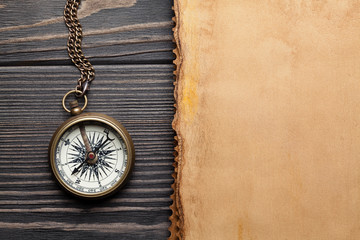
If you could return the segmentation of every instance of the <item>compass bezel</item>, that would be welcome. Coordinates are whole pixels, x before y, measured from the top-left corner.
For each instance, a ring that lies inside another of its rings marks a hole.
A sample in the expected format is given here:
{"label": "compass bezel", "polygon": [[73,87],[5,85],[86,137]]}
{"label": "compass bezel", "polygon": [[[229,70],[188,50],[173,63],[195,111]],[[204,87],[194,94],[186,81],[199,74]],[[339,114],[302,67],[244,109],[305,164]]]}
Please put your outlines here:
{"label": "compass bezel", "polygon": [[[134,167],[135,157],[135,151],[134,147],[133,142],[129,134],[123,125],[115,119],[104,114],[96,113],[82,113],[82,114],[72,117],[67,120],[59,126],[53,135],[49,145],[49,149],[48,153],[49,157],[49,163],[54,177],[62,188],[67,192],[74,196],[84,199],[99,199],[107,197],[115,193],[124,186],[129,179],[132,171]],[[87,193],[81,192],[76,190],[70,186],[63,180],[58,171],[56,165],[56,149],[59,142],[64,133],[73,126],[82,122],[88,122],[86,121],[98,122],[107,125],[119,134],[123,140],[126,146],[128,156],[127,157],[127,164],[125,170],[123,174],[116,184],[108,189],[102,192],[96,193]]]}

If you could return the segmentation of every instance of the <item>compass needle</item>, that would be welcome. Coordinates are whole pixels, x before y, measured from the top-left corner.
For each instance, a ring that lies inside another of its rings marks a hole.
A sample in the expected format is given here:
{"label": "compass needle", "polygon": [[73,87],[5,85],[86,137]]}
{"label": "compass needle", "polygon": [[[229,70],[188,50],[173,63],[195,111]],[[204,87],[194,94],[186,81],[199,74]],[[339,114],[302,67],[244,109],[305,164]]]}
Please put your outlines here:
{"label": "compass needle", "polygon": [[87,154],[88,153],[92,151],[89,140],[87,136],[85,127],[82,123],[79,127],[82,138],[86,149]]}

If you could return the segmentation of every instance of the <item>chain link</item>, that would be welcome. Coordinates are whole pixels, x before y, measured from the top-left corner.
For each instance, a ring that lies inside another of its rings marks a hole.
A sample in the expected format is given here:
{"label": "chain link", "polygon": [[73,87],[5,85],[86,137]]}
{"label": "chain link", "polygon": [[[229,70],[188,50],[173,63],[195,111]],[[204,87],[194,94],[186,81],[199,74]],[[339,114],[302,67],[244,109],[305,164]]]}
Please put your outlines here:
{"label": "chain link", "polygon": [[78,80],[76,88],[75,87],[76,92],[80,91],[81,93],[77,96],[84,96],[89,88],[90,82],[94,80],[95,76],[95,71],[91,63],[87,60],[82,51],[81,45],[82,43],[82,28],[77,17],[77,13],[81,0],[67,0],[64,11],[64,17],[65,23],[69,30],[69,34],[68,38],[67,45],[68,54],[72,61],[79,70],[81,74],[81,76]]}

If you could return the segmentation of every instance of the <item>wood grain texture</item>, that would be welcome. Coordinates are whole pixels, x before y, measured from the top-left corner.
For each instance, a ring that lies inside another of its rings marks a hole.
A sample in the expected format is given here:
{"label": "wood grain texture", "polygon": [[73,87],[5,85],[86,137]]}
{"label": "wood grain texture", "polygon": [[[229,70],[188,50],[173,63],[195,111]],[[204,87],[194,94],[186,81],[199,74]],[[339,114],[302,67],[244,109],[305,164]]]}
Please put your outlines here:
{"label": "wood grain texture", "polygon": [[[173,13],[171,9],[172,0],[154,0],[150,1],[142,0],[135,1],[108,0],[108,5],[97,0],[88,0],[83,2],[85,7],[79,10],[80,22],[83,26],[84,34],[83,46],[85,55],[95,64],[134,63],[170,63],[174,57],[171,52],[173,48],[171,28],[173,24],[171,20]],[[67,29],[63,22],[62,14],[65,1],[48,0],[32,1],[27,0],[19,1],[6,0],[1,2],[4,6],[0,11],[0,66],[31,64],[51,65],[58,64],[70,64],[66,51]]]}
{"label": "wood grain texture", "polygon": [[87,112],[100,112],[116,118],[127,128],[133,139],[136,151],[136,158],[134,171],[129,182],[123,190],[109,199],[99,202],[84,202],[68,196],[57,186],[50,173],[47,156],[47,149],[52,134],[61,123],[70,116],[61,108],[61,98],[68,91],[74,87],[79,74],[68,58],[66,48],[67,29],[62,21],[62,12],[65,1],[46,0],[36,1],[5,1],[0,3],[0,187],[0,239],[164,239],[168,237],[171,195],[174,132],[171,126],[174,112],[173,85],[172,20],[171,1],[93,0],[83,1],[83,8],[79,13],[84,30],[84,51],[94,65],[97,77],[91,87]]}

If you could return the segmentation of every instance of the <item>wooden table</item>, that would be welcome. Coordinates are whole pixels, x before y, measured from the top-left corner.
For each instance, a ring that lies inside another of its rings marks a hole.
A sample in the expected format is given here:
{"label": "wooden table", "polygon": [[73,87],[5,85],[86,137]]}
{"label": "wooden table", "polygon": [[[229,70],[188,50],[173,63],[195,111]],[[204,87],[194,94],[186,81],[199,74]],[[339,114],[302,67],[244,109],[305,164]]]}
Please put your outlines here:
{"label": "wooden table", "polygon": [[99,112],[112,116],[122,122],[132,135],[136,150],[136,162],[134,172],[128,185],[119,193],[109,199],[99,202],[86,202],[72,198],[63,192],[52,178],[48,164],[47,150],[50,139],[56,128],[69,117],[61,108],[61,100],[64,94],[75,87],[79,73],[68,58],[66,48],[67,29],[63,22],[62,14],[65,0],[23,0],[19,1],[5,0],[0,2],[0,221],[0,239],[90,239],[165,239],[169,234],[167,229],[170,224],[168,218],[171,214],[169,208],[171,191],[174,135],[171,125],[174,112],[172,50],[174,46],[172,42],[172,1],[160,0],[87,0],[82,3],[82,9],[79,13],[84,31],[84,52],[96,68],[96,78],[91,87],[87,112]]}

